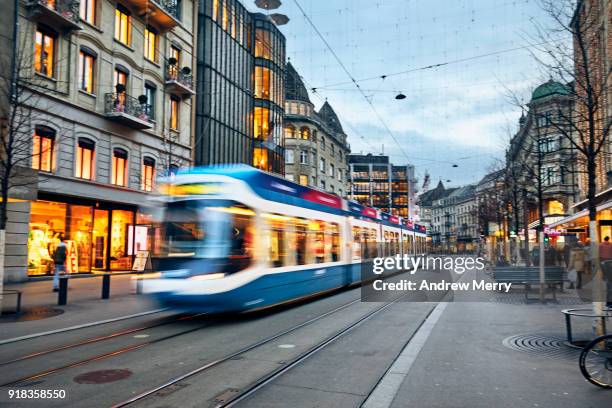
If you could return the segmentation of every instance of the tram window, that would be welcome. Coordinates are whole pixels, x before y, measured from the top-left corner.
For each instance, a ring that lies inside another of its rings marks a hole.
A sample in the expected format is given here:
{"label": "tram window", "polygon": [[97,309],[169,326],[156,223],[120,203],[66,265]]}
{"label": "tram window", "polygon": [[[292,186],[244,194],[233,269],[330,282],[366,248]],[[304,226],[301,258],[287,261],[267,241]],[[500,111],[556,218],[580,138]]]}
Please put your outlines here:
{"label": "tram window", "polygon": [[400,254],[400,235],[399,233],[395,233],[394,235],[395,241],[395,254]]}
{"label": "tram window", "polygon": [[324,263],[326,260],[326,250],[325,223],[321,221],[310,221],[309,228],[314,236],[314,258],[316,263]]}
{"label": "tram window", "polygon": [[297,219],[295,226],[295,249],[297,261],[297,265],[303,265],[307,263],[306,254],[307,256],[307,240],[306,229],[307,225],[301,219]]}
{"label": "tram window", "polygon": [[176,256],[202,258],[213,260],[210,264],[219,272],[232,273],[244,269],[249,266],[252,260],[253,248],[253,236],[252,225],[254,212],[246,207],[231,201],[219,201],[211,202],[207,200],[185,200],[169,203],[165,213],[162,226],[164,237],[164,252],[169,256]]}
{"label": "tram window", "polygon": [[352,256],[353,260],[357,260],[361,259],[362,255],[362,229],[359,227],[355,226],[352,228],[353,236],[353,252],[352,250],[353,255]]}
{"label": "tram window", "polygon": [[340,238],[338,224],[334,223],[330,223],[328,231],[330,231],[331,241],[331,262],[338,262],[340,259]]}
{"label": "tram window", "polygon": [[263,216],[267,219],[268,237],[268,245],[269,249],[268,256],[270,266],[275,267],[280,267],[288,264],[287,247],[286,243],[287,237],[287,226],[286,217],[273,214],[267,214]]}

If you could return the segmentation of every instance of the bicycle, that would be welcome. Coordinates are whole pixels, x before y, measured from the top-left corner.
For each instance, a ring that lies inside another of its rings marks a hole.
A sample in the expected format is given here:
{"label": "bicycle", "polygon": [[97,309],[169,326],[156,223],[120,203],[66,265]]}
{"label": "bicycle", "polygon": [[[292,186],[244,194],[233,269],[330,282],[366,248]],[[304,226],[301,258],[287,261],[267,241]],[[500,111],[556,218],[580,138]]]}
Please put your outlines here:
{"label": "bicycle", "polygon": [[581,372],[588,381],[597,386],[607,389],[612,389],[612,335],[604,335],[596,338],[586,345],[582,351],[580,356],[579,363]]}

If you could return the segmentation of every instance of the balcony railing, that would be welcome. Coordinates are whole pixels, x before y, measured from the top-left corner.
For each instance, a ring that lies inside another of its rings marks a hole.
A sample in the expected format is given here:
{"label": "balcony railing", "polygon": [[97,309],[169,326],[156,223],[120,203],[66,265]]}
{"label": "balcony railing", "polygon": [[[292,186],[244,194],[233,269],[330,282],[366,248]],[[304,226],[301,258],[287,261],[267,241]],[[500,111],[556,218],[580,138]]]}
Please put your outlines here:
{"label": "balcony railing", "polygon": [[191,69],[188,67],[179,68],[177,64],[171,64],[166,61],[166,68],[165,77],[166,87],[169,92],[179,96],[187,97],[194,94],[193,87],[193,75]]}
{"label": "balcony railing", "polygon": [[150,105],[145,103],[141,103],[138,99],[124,93],[107,93],[105,96],[105,115],[109,118],[125,125],[139,129],[148,129],[153,127],[154,115]]}
{"label": "balcony railing", "polygon": [[179,2],[176,0],[124,0],[124,2],[128,4],[135,13],[141,16],[146,16],[147,20],[152,23],[163,33],[167,32],[178,25],[180,16]]}
{"label": "balcony railing", "polygon": [[26,0],[26,7],[29,14],[29,18],[39,21],[43,21],[49,25],[64,31],[80,30],[80,19],[79,14],[80,0]]}

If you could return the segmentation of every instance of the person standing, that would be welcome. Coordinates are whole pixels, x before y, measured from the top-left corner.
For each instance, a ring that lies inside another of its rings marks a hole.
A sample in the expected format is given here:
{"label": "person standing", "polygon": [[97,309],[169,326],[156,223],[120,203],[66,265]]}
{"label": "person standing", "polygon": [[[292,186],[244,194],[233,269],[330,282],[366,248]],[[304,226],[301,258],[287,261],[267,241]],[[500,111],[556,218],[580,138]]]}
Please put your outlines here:
{"label": "person standing", "polygon": [[[576,289],[581,289],[582,285],[583,275],[585,273],[586,261],[586,254],[581,242],[577,242],[574,246],[570,251],[570,255],[568,267],[568,270],[572,270],[572,269],[576,271]],[[573,281],[570,285],[570,289],[574,288]]]}
{"label": "person standing", "polygon": [[59,237],[59,243],[56,247],[53,253],[54,270],[53,285],[53,291],[55,292],[59,291],[59,275],[65,273],[65,264],[67,256],[67,247],[64,241],[64,238],[61,234]]}

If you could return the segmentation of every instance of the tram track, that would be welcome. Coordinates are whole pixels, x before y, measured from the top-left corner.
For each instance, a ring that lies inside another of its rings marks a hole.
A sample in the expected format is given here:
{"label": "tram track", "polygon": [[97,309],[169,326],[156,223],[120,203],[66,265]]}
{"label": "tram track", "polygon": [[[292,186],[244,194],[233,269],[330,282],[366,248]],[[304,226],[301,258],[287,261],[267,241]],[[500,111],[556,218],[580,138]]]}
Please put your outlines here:
{"label": "tram track", "polygon": [[[361,297],[320,315],[247,346],[239,350],[226,355],[179,376],[173,378],[160,385],[114,405],[110,408],[122,408],[144,400],[189,378],[205,372],[231,360],[235,359],[241,355],[268,344],[280,338],[347,308],[354,304],[361,302]],[[299,355],[286,364],[256,381],[230,399],[216,406],[215,408],[228,407],[246,398],[271,381],[278,377],[338,339],[397,302],[406,295],[401,295],[373,311],[369,312],[352,323]]]}
{"label": "tram track", "polygon": [[[157,343],[201,330],[214,324],[214,322],[207,322],[206,324],[200,325],[197,327],[175,333],[152,340],[130,346],[117,349],[110,352],[100,354],[68,364],[47,370],[11,381],[0,385],[0,387],[9,387],[18,386],[68,369],[77,367],[123,354],[143,348]],[[156,325],[161,326],[162,324]]]}
{"label": "tram track", "polygon": [[187,321],[204,315],[207,313],[200,313],[198,314],[183,316],[176,319],[161,322],[153,324],[125,330],[101,336],[62,346],[45,350],[24,355],[13,359],[0,362],[0,367],[34,358],[39,357],[66,350],[100,342],[143,331],[183,321]]}

